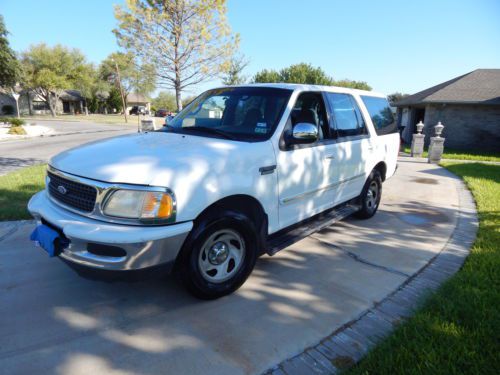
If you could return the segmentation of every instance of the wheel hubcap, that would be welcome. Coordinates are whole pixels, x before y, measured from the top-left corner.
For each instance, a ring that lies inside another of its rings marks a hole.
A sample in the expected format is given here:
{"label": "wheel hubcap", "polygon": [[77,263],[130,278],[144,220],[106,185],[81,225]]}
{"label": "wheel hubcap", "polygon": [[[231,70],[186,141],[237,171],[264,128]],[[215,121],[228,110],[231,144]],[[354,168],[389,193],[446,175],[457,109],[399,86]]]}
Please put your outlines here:
{"label": "wheel hubcap", "polygon": [[242,266],[245,254],[245,244],[243,239],[240,234],[230,229],[226,229],[215,232],[205,241],[199,254],[198,264],[203,278],[213,283],[220,283],[229,279],[235,275]]}
{"label": "wheel hubcap", "polygon": [[208,254],[208,258],[210,263],[214,265],[218,265],[223,263],[227,258],[229,254],[229,252],[228,245],[225,243],[220,241],[216,243],[209,249]]}
{"label": "wheel hubcap", "polygon": [[367,194],[366,201],[366,205],[368,209],[373,210],[377,207],[377,202],[379,194],[379,190],[378,185],[375,181],[372,181],[368,189]]}

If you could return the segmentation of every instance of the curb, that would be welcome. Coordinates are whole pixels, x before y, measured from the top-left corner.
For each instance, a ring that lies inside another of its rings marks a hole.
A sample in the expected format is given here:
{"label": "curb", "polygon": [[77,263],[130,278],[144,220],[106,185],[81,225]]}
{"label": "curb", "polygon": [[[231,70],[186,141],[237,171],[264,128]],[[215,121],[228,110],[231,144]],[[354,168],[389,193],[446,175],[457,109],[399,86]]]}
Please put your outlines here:
{"label": "curb", "polygon": [[398,288],[372,307],[364,311],[355,319],[348,322],[323,339],[319,343],[284,361],[263,373],[265,375],[275,375],[336,374],[356,364],[372,349],[392,332],[396,326],[411,316],[428,294],[437,290],[443,282],[460,270],[475,240],[479,224],[475,202],[471,193],[461,179],[450,172],[451,176],[458,180],[457,187],[459,199],[459,207],[457,221],[454,231],[442,250],[418,271],[401,284]]}

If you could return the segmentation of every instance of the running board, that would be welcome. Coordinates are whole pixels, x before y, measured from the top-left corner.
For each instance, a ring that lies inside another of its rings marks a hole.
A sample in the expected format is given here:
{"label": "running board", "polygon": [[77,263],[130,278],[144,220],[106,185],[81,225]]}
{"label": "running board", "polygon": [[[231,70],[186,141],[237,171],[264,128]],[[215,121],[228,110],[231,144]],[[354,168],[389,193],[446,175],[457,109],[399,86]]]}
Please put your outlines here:
{"label": "running board", "polygon": [[314,216],[299,223],[279,231],[269,236],[267,243],[267,254],[272,256],[281,250],[310,235],[323,229],[353,214],[361,209],[360,205],[346,204]]}

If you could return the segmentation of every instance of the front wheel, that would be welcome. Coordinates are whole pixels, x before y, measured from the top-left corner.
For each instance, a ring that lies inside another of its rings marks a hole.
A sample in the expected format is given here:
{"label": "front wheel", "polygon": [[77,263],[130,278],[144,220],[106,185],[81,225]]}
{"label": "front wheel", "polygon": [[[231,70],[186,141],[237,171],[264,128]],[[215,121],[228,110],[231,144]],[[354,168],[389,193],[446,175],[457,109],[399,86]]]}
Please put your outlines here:
{"label": "front wheel", "polygon": [[257,258],[257,250],[256,232],[253,224],[246,216],[239,214],[229,215],[211,221],[207,220],[197,223],[184,246],[180,272],[183,283],[192,294],[199,298],[206,299],[214,299],[233,292],[241,286],[251,273]]}
{"label": "front wheel", "polygon": [[381,198],[382,192],[382,178],[380,172],[376,170],[373,170],[364,185],[362,192],[359,197],[359,202],[362,208],[354,215],[357,217],[362,219],[366,219],[370,218],[375,215],[379,206]]}

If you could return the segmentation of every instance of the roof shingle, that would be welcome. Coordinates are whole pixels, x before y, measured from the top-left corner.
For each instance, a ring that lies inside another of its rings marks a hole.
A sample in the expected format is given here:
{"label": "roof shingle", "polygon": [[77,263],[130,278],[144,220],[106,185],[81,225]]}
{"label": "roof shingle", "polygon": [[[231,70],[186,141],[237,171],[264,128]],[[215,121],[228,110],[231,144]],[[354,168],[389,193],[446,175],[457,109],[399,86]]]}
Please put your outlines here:
{"label": "roof shingle", "polygon": [[500,105],[500,69],[478,69],[471,72],[414,94],[403,99],[395,103],[395,106],[402,106],[433,103],[458,103],[477,104]]}

